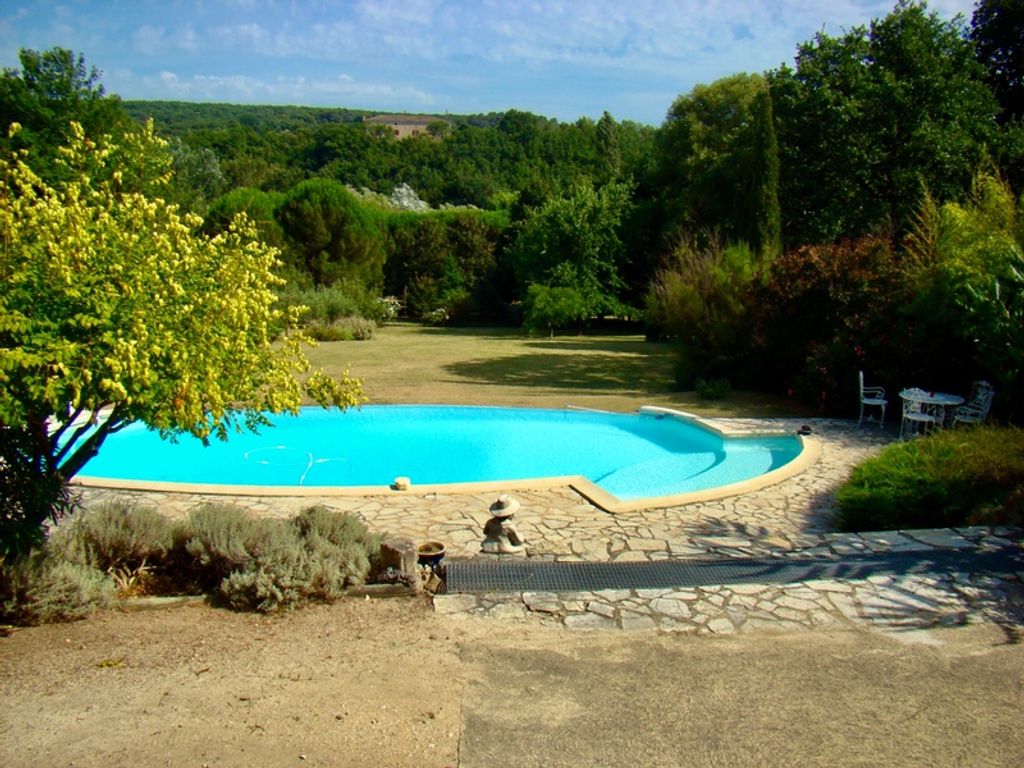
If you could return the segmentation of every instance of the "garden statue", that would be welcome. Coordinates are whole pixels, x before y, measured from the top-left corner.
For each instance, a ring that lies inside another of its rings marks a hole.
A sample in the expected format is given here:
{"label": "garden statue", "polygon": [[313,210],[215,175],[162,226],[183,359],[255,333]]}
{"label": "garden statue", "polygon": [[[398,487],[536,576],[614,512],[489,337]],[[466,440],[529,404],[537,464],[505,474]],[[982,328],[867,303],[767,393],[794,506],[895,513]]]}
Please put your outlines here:
{"label": "garden statue", "polygon": [[507,494],[503,494],[489,507],[492,517],[484,526],[484,539],[482,545],[482,552],[496,554],[513,554],[522,553],[525,548],[525,543],[512,520],[515,513],[519,508],[519,502]]}

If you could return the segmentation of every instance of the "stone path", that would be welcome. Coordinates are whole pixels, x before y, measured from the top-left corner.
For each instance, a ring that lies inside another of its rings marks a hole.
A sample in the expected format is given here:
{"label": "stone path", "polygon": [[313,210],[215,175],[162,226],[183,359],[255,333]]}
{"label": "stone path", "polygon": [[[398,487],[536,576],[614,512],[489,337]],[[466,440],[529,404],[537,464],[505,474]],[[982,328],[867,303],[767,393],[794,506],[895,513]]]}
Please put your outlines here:
{"label": "stone path", "polygon": [[743,584],[702,586],[698,588],[617,590],[566,593],[528,592],[517,595],[499,594],[466,594],[434,596],[436,612],[458,618],[476,617],[560,625],[571,630],[619,629],[627,631],[650,630],[672,633],[721,635],[766,630],[790,631],[868,625],[906,629],[959,624],[985,619],[999,622],[1015,633],[1020,625],[1020,574],[1009,579],[986,575],[955,573],[931,576],[881,576],[853,581],[811,581],[786,585]]}
{"label": "stone path", "polygon": [[[879,450],[893,438],[870,425],[861,429],[847,420],[722,420],[732,429],[767,425],[793,431],[807,422],[822,443],[822,457],[809,471],[761,490],[716,501],[613,515],[598,508],[568,488],[511,492],[523,504],[515,520],[528,545],[524,556],[558,561],[631,562],[690,557],[837,557],[867,553],[1016,546],[1017,532],[982,528],[891,532],[858,535],[829,533],[835,510],[834,491],[856,464]],[[609,628],[719,634],[772,627],[785,630],[867,623],[900,626],[967,621],[978,616],[995,617],[1014,628],[1023,574],[952,574],[888,576],[783,585],[712,585],[676,590],[617,590],[602,592],[436,595],[435,610],[446,615],[557,623],[569,629]],[[406,535],[417,541],[435,540],[445,543],[449,557],[478,557],[489,506],[499,492],[472,495],[416,494],[415,490],[368,497],[243,497],[131,492],[85,489],[82,496],[87,507],[118,496],[157,506],[166,514],[182,517],[199,504],[213,502],[237,504],[265,516],[289,516],[314,503],[358,515],[373,529]]]}

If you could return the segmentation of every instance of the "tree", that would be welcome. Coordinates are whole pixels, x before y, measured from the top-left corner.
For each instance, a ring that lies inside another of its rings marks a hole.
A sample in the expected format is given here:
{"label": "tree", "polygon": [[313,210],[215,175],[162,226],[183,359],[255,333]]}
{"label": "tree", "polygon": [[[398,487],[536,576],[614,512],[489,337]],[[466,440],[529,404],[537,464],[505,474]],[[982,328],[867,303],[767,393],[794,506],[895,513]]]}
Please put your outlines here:
{"label": "tree", "polygon": [[1024,118],[1024,2],[1020,0],[978,0],[972,17],[970,35],[975,45],[978,58],[987,71],[988,79],[1000,103],[1004,120]]}
{"label": "tree", "polygon": [[737,374],[739,361],[745,358],[749,342],[747,293],[757,274],[758,258],[745,243],[724,245],[714,237],[704,244],[691,237],[679,239],[650,285],[646,301],[649,336],[668,335],[677,342],[676,385],[691,389],[699,378],[709,379]]}
{"label": "tree", "polygon": [[622,174],[622,156],[619,144],[619,128],[610,113],[605,111],[596,126],[596,154],[600,165],[599,178],[600,182],[618,181]]}
{"label": "tree", "polygon": [[778,160],[770,94],[761,75],[737,74],[708,85],[698,85],[688,94],[677,99],[670,109],[659,139],[659,164],[670,229],[717,231],[728,242],[745,242],[756,251],[776,252],[778,245]]}
{"label": "tree", "polygon": [[552,287],[541,285],[530,285],[524,304],[524,325],[529,331],[548,330],[551,338],[554,338],[555,328],[560,328],[574,323],[579,325],[589,317],[588,306],[582,294],[576,288],[560,286]]}
{"label": "tree", "polygon": [[176,138],[172,138],[169,143],[170,152],[173,159],[174,174],[169,197],[184,208],[200,215],[205,215],[212,200],[223,192],[225,181],[217,156],[211,149],[204,147],[196,149]]}
{"label": "tree", "polygon": [[294,264],[311,275],[315,285],[329,285],[340,280],[354,280],[371,290],[379,291],[383,283],[383,266],[386,255],[381,224],[374,213],[340,183],[326,179],[312,179],[298,185],[287,193],[276,214],[287,238],[286,253],[290,253]]}
{"label": "tree", "polygon": [[963,196],[994,138],[997,107],[961,18],[944,21],[921,4],[901,0],[889,15],[866,28],[857,27],[836,38],[821,33],[799,48],[795,71],[786,67],[769,74],[781,158],[780,199],[784,205],[782,230],[789,245],[825,242],[879,232],[905,232],[923,181],[939,199],[950,200]]}
{"label": "tree", "polygon": [[[30,167],[32,156],[27,151],[0,159],[0,234],[0,483],[5,491],[0,512],[0,554],[21,553],[40,539],[42,523],[63,513],[61,494],[66,482],[84,467],[108,436],[134,421],[142,421],[169,438],[188,433],[204,440],[268,424],[264,412],[296,411],[304,389],[295,376],[307,372],[301,335],[288,333],[276,340],[273,329],[285,319],[275,307],[275,251],[258,240],[252,223],[242,216],[225,232],[212,237],[199,233],[200,219],[139,191],[151,155],[164,156],[164,142],[155,137],[150,123],[129,143],[118,145],[106,138],[88,139],[78,123],[71,123],[69,144],[59,154],[63,180],[50,185]],[[313,374],[305,381],[305,391],[319,401],[346,407],[360,400],[359,382]]]}
{"label": "tree", "polygon": [[587,318],[607,312],[619,313],[623,308],[620,299],[623,284],[618,272],[625,255],[618,230],[629,208],[630,187],[623,184],[609,184],[596,191],[589,183],[575,186],[570,196],[550,199],[538,209],[530,212],[512,246],[511,258],[517,278],[524,292],[532,284],[573,288],[581,295]]}
{"label": "tree", "polygon": [[751,203],[754,231],[750,233],[752,247],[759,251],[766,260],[781,252],[781,213],[778,195],[778,188],[780,168],[771,97],[770,91],[766,88],[757,95],[753,107],[753,118],[751,162]]}
{"label": "tree", "polygon": [[979,0],[972,17],[971,38],[975,45],[977,56],[987,73],[987,80],[1000,104],[999,121],[1002,129],[998,144],[994,149],[998,162],[1016,189],[1024,187],[1024,0]]}
{"label": "tree", "polygon": [[243,213],[256,227],[262,241],[276,248],[282,247],[284,240],[284,234],[274,215],[283,198],[281,194],[264,192],[260,190],[247,187],[239,187],[219,197],[212,202],[204,219],[204,232],[213,235],[228,230],[238,214]]}
{"label": "tree", "polygon": [[[107,96],[100,82],[100,73],[95,67],[87,68],[83,56],[61,47],[41,52],[23,48],[19,53],[20,69],[5,68],[0,78],[0,149],[6,154],[12,149],[28,148],[32,149],[34,170],[49,181],[59,167],[56,163],[57,149],[68,142],[72,120],[79,123],[88,135],[119,134],[129,129],[131,122],[117,97]],[[14,122],[22,127],[14,133],[9,130]]]}
{"label": "tree", "polygon": [[997,386],[1004,412],[1019,419],[1024,386],[1024,231],[1020,227],[1020,218],[1024,213],[1024,198],[1018,206],[1007,183],[992,173],[979,173],[974,180],[970,197],[964,202],[948,202],[938,207],[926,198],[908,253],[915,268],[914,281],[919,290],[912,307],[919,320],[917,347],[923,350],[930,344],[933,363],[932,377],[934,381],[965,384],[964,371],[974,371],[974,378],[987,378]]}

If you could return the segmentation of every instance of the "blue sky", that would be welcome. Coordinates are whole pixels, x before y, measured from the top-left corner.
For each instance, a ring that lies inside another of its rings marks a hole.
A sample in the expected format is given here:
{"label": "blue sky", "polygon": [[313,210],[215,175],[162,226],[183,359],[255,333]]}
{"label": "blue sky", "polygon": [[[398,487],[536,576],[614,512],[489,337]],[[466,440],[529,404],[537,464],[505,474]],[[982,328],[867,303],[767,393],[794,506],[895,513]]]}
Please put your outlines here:
{"label": "blue sky", "polygon": [[[832,35],[889,13],[895,0],[665,0],[448,0],[348,0],[311,2],[266,0],[53,2],[5,0],[0,5],[0,66],[16,66],[18,49],[61,46],[84,54],[88,63],[102,70],[105,89],[126,98],[349,107],[368,110],[462,114],[520,109],[570,122],[609,111],[615,118],[659,125],[673,100],[696,85],[738,72],[759,72],[793,61],[796,46],[822,29]],[[931,0],[929,8],[945,18],[972,12],[973,0]]]}

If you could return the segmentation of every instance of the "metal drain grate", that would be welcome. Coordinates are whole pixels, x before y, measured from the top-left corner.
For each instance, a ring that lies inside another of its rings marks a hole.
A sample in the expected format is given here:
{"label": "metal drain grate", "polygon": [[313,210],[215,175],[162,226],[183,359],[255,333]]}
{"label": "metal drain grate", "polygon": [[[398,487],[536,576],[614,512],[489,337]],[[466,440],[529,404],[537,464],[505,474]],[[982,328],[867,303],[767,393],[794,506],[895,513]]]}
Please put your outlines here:
{"label": "metal drain grate", "polygon": [[862,579],[873,575],[896,574],[944,574],[952,571],[1009,573],[1024,570],[1024,558],[1020,549],[1012,547],[989,552],[938,551],[884,554],[836,559],[785,560],[781,559],[690,559],[630,563],[515,560],[451,559],[446,562],[446,589],[447,593],[511,592],[534,591],[566,592],[620,589],[677,588],[742,583],[778,584],[820,579]]}

